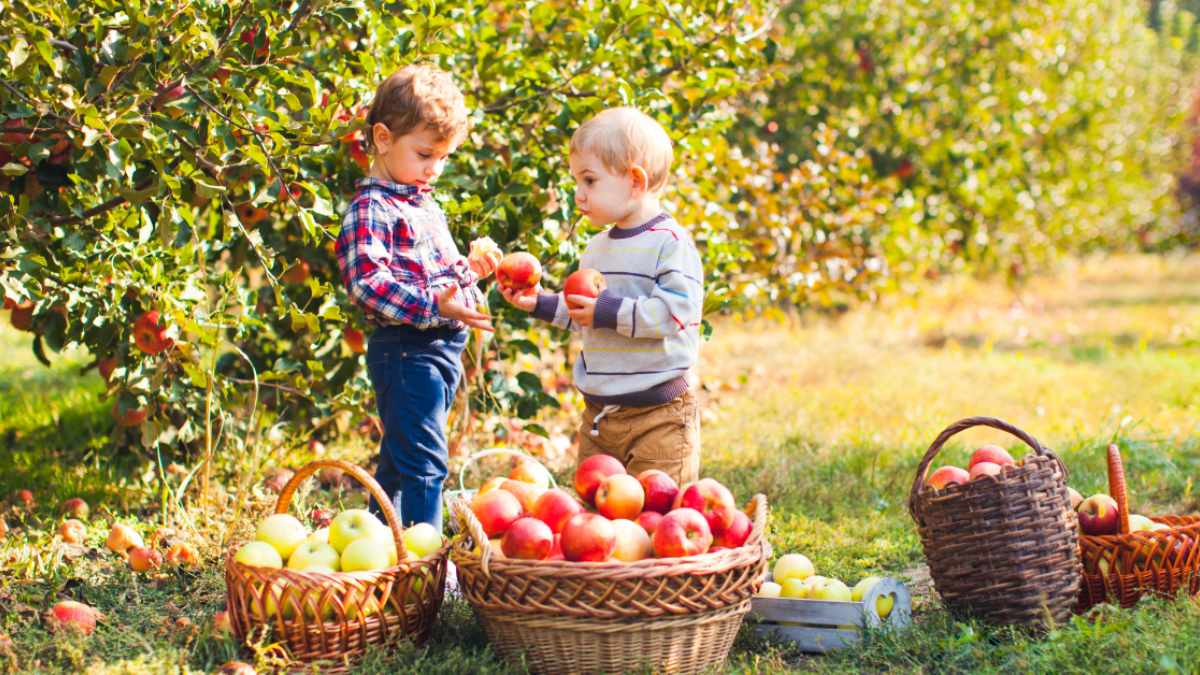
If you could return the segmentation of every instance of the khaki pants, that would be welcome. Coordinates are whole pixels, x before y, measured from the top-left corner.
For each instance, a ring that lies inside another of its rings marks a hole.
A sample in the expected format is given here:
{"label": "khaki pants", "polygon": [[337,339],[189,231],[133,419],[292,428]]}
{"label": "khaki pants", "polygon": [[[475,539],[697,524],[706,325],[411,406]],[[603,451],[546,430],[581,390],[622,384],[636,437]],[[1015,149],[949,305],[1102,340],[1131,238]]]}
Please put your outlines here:
{"label": "khaki pants", "polygon": [[669,475],[681,486],[699,479],[700,449],[698,400],[689,388],[679,397],[665,404],[648,408],[622,408],[603,417],[596,427],[598,435],[591,435],[594,419],[605,407],[587,400],[579,432],[579,448],[577,461],[581,462],[594,455],[605,454],[615,457],[623,463],[630,474],[635,476],[646,470],[657,469]]}

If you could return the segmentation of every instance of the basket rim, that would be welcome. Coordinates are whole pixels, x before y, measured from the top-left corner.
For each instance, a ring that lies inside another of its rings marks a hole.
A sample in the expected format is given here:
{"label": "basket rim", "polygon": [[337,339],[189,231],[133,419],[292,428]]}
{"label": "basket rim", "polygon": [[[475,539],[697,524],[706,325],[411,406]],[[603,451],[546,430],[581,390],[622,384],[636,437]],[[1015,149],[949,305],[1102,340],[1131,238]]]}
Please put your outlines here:
{"label": "basket rim", "polygon": [[421,566],[432,566],[442,562],[448,562],[450,553],[454,546],[456,540],[446,537],[443,545],[439,550],[416,560],[398,561],[396,565],[381,570],[337,571],[332,573],[318,572],[308,572],[292,569],[285,566],[277,568],[247,565],[238,561],[234,557],[237,551],[250,542],[244,542],[232,545],[224,551],[226,569],[240,573],[242,569],[254,569],[267,574],[275,574],[285,579],[306,580],[323,577],[332,579],[343,578],[362,580],[370,580],[386,574],[395,575],[412,573],[412,566],[419,563],[425,563]]}
{"label": "basket rim", "polygon": [[1136,530],[1125,533],[1120,533],[1105,535],[1088,535],[1080,532],[1080,538],[1081,542],[1085,540],[1099,542],[1119,542],[1129,539],[1136,539],[1140,536],[1160,534],[1159,536],[1168,536],[1172,533],[1177,533],[1185,535],[1191,535],[1200,534],[1200,517],[1175,515],[1167,516],[1146,516],[1153,522],[1163,522],[1168,517],[1187,519],[1193,521],[1188,524],[1155,530]]}

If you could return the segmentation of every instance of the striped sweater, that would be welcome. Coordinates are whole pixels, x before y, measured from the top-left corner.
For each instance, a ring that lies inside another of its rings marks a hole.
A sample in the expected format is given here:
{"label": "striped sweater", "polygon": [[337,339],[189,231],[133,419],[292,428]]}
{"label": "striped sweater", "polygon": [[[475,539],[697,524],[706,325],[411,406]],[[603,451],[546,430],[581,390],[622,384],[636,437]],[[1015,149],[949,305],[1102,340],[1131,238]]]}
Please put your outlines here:
{"label": "striped sweater", "polygon": [[568,318],[566,304],[561,294],[542,293],[531,315],[559,327],[582,332],[583,350],[574,366],[574,383],[587,399],[599,404],[638,407],[656,406],[679,397],[687,388],[684,374],[698,359],[703,299],[703,271],[701,259],[687,232],[668,214],[663,213],[637,228],[612,228],[593,237],[580,259],[580,269],[596,269],[603,274],[608,286],[597,299],[593,327],[583,327]]}

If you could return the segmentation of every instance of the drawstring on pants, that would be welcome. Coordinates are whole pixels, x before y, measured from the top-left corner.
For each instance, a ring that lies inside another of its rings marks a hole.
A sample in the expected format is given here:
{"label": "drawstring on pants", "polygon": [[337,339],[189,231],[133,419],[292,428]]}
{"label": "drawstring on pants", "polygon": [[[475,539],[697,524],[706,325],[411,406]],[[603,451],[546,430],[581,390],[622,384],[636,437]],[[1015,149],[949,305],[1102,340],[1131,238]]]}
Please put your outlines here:
{"label": "drawstring on pants", "polygon": [[599,421],[607,415],[619,410],[621,406],[617,405],[605,405],[599,414],[594,417],[592,430],[590,431],[590,435],[594,437],[599,435],[598,426]]}

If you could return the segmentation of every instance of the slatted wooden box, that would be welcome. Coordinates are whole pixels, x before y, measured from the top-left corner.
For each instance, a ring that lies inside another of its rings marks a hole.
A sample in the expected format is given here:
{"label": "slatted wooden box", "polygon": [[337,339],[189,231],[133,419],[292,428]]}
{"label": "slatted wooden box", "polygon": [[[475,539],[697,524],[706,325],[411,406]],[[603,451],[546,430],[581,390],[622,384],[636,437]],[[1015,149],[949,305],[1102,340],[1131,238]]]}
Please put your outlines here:
{"label": "slatted wooden box", "polygon": [[[884,577],[869,590],[861,602],[849,602],[753,596],[750,617],[756,617],[759,621],[756,632],[760,634],[776,634],[795,643],[804,652],[822,652],[849,647],[860,639],[860,629],[844,629],[837,626],[904,628],[911,623],[911,596],[902,582],[890,577]],[[876,610],[876,598],[894,595],[894,605],[887,617],[881,619]],[[773,578],[768,573],[767,582]]]}

